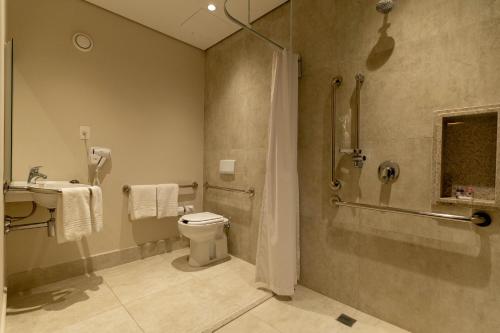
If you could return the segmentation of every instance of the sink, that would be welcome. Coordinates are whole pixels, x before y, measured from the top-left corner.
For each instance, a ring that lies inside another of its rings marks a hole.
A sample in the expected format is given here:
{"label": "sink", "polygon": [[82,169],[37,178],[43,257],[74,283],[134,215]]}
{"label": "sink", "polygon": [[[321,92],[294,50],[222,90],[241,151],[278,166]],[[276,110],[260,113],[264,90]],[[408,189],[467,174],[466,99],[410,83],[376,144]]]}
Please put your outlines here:
{"label": "sink", "polygon": [[11,195],[6,197],[6,202],[27,201],[34,201],[39,205],[51,209],[55,209],[57,206],[57,201],[62,189],[64,188],[85,187],[90,187],[90,185],[84,184],[74,184],[67,181],[53,181],[41,180],[34,184],[29,184],[26,182],[12,182],[7,193]]}
{"label": "sink", "polygon": [[20,202],[33,202],[33,194],[27,190],[27,181],[14,181],[10,183],[8,190],[5,194],[5,203]]}
{"label": "sink", "polygon": [[35,184],[30,184],[28,187],[28,191],[33,193],[33,200],[39,205],[45,207],[49,209],[55,209],[57,205],[58,198],[63,188],[88,187],[91,185],[83,184],[74,184],[67,181],[40,181]]}

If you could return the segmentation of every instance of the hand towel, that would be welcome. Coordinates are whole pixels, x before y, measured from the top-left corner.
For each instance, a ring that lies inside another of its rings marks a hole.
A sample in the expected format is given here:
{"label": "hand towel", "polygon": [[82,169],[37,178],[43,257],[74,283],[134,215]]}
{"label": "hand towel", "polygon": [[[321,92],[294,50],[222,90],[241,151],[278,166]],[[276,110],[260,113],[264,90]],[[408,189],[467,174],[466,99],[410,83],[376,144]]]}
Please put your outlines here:
{"label": "hand towel", "polygon": [[135,185],[130,187],[128,206],[128,209],[131,220],[136,220],[153,217],[157,217],[157,200],[156,198],[157,194],[156,190],[157,186],[155,185]]}
{"label": "hand towel", "polygon": [[62,188],[62,195],[59,196],[57,205],[56,216],[56,234],[58,243],[80,240],[82,237],[90,235],[92,231],[91,223],[90,204],[90,193],[88,187],[77,187],[73,188]]}
{"label": "hand towel", "polygon": [[90,201],[91,223],[92,231],[97,232],[101,231],[103,227],[103,212],[102,191],[99,186],[91,186],[90,189]]}
{"label": "hand towel", "polygon": [[159,219],[178,215],[178,198],[179,188],[178,184],[162,184],[157,186],[157,218]]}

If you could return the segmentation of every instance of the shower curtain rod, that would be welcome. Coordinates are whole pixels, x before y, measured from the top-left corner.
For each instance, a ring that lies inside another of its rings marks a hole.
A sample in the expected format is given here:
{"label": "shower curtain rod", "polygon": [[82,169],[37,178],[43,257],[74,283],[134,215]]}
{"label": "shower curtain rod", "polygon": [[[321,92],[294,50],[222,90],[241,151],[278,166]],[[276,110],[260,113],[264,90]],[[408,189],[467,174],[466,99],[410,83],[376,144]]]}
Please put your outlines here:
{"label": "shower curtain rod", "polygon": [[234,23],[253,34],[259,38],[271,44],[275,47],[281,50],[284,50],[285,48],[276,42],[268,38],[263,35],[237,19],[230,14],[227,9],[227,4],[229,0],[225,0],[224,5],[224,12],[227,18]]}

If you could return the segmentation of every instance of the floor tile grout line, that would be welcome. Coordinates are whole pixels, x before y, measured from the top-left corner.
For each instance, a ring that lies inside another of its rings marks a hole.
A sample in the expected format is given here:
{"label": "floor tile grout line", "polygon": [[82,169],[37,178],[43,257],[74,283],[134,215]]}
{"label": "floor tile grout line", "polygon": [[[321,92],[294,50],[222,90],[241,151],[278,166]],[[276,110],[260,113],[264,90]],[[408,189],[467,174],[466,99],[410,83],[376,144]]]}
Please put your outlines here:
{"label": "floor tile grout line", "polygon": [[109,288],[111,292],[117,300],[121,306],[127,313],[137,326],[140,330],[140,331],[145,332],[145,331],[143,328],[137,321],[134,317],[129,311],[126,306],[125,306],[105,279],[103,279],[104,284]]}

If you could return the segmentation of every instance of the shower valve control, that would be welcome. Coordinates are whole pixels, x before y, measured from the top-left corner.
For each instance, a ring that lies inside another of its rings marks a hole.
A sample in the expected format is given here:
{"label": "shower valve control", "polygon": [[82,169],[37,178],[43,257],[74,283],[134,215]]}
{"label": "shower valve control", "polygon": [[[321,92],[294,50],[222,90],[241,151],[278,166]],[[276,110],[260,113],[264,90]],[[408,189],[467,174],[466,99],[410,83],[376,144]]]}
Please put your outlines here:
{"label": "shower valve control", "polygon": [[398,179],[399,175],[399,165],[396,163],[392,161],[386,161],[382,163],[381,163],[378,169],[378,177],[380,181],[384,184],[389,184],[394,182]]}

